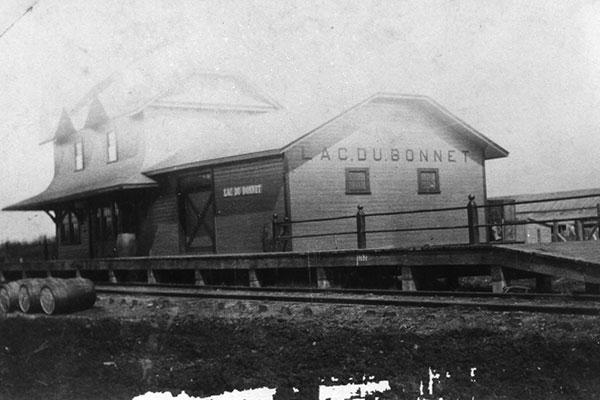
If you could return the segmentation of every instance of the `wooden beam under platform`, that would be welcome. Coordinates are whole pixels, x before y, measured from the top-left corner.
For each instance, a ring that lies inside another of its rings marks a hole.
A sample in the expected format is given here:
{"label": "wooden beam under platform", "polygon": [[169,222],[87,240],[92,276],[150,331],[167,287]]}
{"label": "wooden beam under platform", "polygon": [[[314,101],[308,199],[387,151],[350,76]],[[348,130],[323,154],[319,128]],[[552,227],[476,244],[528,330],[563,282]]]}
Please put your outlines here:
{"label": "wooden beam under platform", "polygon": [[[281,270],[291,269],[302,270],[324,268],[328,270],[348,268],[396,268],[406,282],[407,288],[419,285],[411,285],[407,268],[410,268],[411,277],[417,273],[420,279],[443,278],[473,275],[490,275],[492,267],[500,267],[507,277],[520,277],[555,276],[592,284],[600,284],[600,259],[583,259],[572,255],[567,247],[554,251],[542,250],[518,245],[506,246],[486,244],[479,245],[435,246],[419,249],[396,248],[343,250],[308,252],[290,252],[239,254],[112,258],[77,260],[58,260],[0,264],[0,272],[19,271],[27,273],[38,271],[80,271],[84,276],[86,272],[136,271],[189,270],[197,274],[209,270]],[[577,242],[579,255],[582,246],[590,247],[586,251],[594,255],[598,245],[597,241]],[[568,246],[568,243],[554,243],[555,245]]]}

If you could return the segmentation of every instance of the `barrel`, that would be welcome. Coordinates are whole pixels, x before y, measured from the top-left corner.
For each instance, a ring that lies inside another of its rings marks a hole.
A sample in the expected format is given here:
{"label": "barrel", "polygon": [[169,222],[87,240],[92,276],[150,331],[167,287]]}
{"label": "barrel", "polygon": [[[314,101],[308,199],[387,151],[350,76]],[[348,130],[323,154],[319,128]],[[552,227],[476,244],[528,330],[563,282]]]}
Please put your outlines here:
{"label": "barrel", "polygon": [[19,289],[22,281],[11,281],[0,285],[0,312],[5,313],[9,313],[19,308],[18,295]]}
{"label": "barrel", "polygon": [[40,294],[40,302],[42,310],[49,315],[60,313],[67,313],[85,310],[93,307],[96,300],[95,286],[91,280],[83,278],[73,278],[71,279],[47,279],[42,288]]}
{"label": "barrel", "polygon": [[133,233],[118,233],[116,243],[117,255],[120,257],[132,257],[136,255],[136,235]]}
{"label": "barrel", "polygon": [[19,308],[25,313],[36,313],[41,311],[40,298],[40,292],[42,287],[46,280],[47,279],[41,278],[23,279],[19,288],[18,297]]}

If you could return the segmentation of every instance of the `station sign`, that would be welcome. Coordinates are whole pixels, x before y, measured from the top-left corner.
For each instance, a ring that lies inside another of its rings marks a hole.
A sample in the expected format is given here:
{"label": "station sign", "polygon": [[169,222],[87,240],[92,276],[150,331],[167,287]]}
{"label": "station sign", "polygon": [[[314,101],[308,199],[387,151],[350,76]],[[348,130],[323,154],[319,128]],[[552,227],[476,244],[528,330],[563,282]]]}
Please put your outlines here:
{"label": "station sign", "polygon": [[250,185],[230,187],[223,188],[223,197],[233,197],[253,195],[257,195],[262,194],[263,190],[263,184],[256,184],[254,185]]}

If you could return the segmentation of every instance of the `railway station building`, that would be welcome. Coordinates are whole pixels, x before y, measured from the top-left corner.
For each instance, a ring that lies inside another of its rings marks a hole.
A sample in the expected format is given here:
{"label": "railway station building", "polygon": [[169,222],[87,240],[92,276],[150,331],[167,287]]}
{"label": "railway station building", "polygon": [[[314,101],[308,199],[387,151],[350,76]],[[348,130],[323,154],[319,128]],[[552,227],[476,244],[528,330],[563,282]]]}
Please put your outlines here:
{"label": "railway station building", "polygon": [[[283,250],[273,241],[272,226],[273,214],[296,222],[356,214],[359,203],[367,215],[399,211],[467,205],[467,195],[474,195],[480,205],[486,203],[486,161],[508,156],[508,152],[427,96],[376,93],[342,109],[317,108],[311,112],[290,112],[237,74],[195,73],[146,102],[128,106],[115,105],[108,94],[99,91],[83,106],[73,112],[64,111],[51,141],[54,149],[54,177],[46,191],[6,208],[14,211],[43,210],[55,221],[59,259],[126,256],[246,253]],[[400,227],[465,225],[465,211],[440,214],[400,215],[367,218],[368,230],[379,231],[368,235],[367,247],[398,247],[469,242],[467,229],[408,232],[392,231]],[[285,250],[303,251],[356,248],[355,221],[350,219],[292,224]],[[310,235],[328,232],[337,234],[315,237]]]}

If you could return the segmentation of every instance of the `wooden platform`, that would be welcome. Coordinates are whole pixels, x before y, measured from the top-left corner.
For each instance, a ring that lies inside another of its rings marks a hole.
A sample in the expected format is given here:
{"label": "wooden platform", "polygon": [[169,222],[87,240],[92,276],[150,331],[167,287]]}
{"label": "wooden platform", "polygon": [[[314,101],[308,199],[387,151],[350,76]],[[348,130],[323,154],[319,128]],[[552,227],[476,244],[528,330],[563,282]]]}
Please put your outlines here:
{"label": "wooden platform", "polygon": [[197,285],[203,283],[202,274],[212,270],[247,272],[251,285],[259,284],[256,271],[292,269],[310,271],[318,277],[320,285],[327,285],[327,273],[344,269],[363,270],[373,268],[374,274],[392,267],[402,277],[404,290],[417,290],[419,285],[414,283],[419,279],[454,278],[467,275],[492,275],[496,291],[503,290],[505,277],[560,277],[593,285],[600,285],[600,241],[585,241],[529,245],[521,244],[492,244],[437,246],[414,248],[361,249],[309,252],[294,252],[150,257],[44,261],[0,264],[0,280],[8,280],[23,276],[58,275],[66,273],[78,274],[105,273],[109,281],[116,281],[116,271],[135,271],[147,274],[147,282],[157,282],[156,274],[166,271],[194,271]]}

